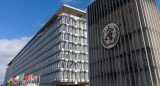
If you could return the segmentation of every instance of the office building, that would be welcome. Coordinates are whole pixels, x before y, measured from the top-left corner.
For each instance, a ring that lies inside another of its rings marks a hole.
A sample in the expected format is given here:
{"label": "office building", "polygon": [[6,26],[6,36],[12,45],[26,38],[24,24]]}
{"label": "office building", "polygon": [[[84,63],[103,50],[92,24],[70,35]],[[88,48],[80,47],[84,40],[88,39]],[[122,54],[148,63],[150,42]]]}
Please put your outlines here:
{"label": "office building", "polygon": [[159,86],[160,84],[160,46],[160,19],[158,10],[156,0],[95,0],[88,6],[87,10],[87,14],[88,18],[87,17],[88,24],[89,54],[90,86]]}
{"label": "office building", "polygon": [[9,79],[18,75],[21,74],[30,75],[28,74],[40,75],[40,86],[48,86],[68,85],[66,86],[73,85],[78,85],[76,86],[82,85],[80,86],[88,85],[89,80],[88,77],[88,62],[87,35],[86,18],[86,14],[84,11],[65,5],[63,5],[52,17],[38,32],[29,42],[14,58],[8,65],[8,67],[6,72],[4,84],[6,84],[8,79]]}

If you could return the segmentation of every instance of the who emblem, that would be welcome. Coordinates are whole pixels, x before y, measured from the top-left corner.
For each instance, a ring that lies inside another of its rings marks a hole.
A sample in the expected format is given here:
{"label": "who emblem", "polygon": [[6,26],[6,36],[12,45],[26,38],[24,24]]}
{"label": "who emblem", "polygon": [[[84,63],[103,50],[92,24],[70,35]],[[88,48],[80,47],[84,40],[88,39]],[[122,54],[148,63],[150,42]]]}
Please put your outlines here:
{"label": "who emblem", "polygon": [[113,23],[109,24],[103,29],[101,37],[101,42],[104,47],[108,49],[113,48],[117,43],[119,39],[120,34],[119,29],[117,25]]}

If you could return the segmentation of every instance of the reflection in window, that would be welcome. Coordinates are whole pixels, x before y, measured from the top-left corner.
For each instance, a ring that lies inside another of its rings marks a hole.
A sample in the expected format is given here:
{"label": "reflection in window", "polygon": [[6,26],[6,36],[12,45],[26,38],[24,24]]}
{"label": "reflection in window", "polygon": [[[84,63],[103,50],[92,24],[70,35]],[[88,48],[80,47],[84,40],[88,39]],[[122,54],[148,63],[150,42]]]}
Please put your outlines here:
{"label": "reflection in window", "polygon": [[73,52],[72,57],[72,59],[75,59],[75,54]]}
{"label": "reflection in window", "polygon": [[64,61],[62,61],[62,65],[61,63],[62,68],[65,68]]}
{"label": "reflection in window", "polygon": [[72,62],[69,62],[69,69],[72,69]]}
{"label": "reflection in window", "polygon": [[68,43],[65,43],[65,46],[67,50],[68,48]]}
{"label": "reflection in window", "polygon": [[72,44],[69,44],[69,49],[72,50]]}
{"label": "reflection in window", "polygon": [[84,77],[84,72],[82,72],[81,75],[81,79],[84,79],[85,75]]}
{"label": "reflection in window", "polygon": [[84,32],[85,36],[87,36],[87,31]]}
{"label": "reflection in window", "polygon": [[88,70],[88,64],[85,64],[85,69]]}
{"label": "reflection in window", "polygon": [[79,37],[76,37],[76,42],[79,43]]}
{"label": "reflection in window", "polygon": [[69,57],[69,55],[67,51],[66,53],[66,59],[70,58]]}
{"label": "reflection in window", "polygon": [[80,73],[77,73],[77,79],[80,79]]}
{"label": "reflection in window", "polygon": [[77,69],[80,69],[81,65],[80,63],[77,63]]}
{"label": "reflection in window", "polygon": [[67,17],[67,24],[69,24],[69,19]]}
{"label": "reflection in window", "polygon": [[64,42],[61,42],[61,47],[64,48],[65,48],[65,46]]}
{"label": "reflection in window", "polygon": [[72,27],[69,27],[69,32],[72,33]]}
{"label": "reflection in window", "polygon": [[73,28],[73,32],[71,33],[75,34],[75,28]]}
{"label": "reflection in window", "polygon": [[65,39],[68,40],[69,40],[69,35],[67,34],[65,34]]}
{"label": "reflection in window", "polygon": [[73,72],[72,74],[72,78],[75,79],[75,73]]}

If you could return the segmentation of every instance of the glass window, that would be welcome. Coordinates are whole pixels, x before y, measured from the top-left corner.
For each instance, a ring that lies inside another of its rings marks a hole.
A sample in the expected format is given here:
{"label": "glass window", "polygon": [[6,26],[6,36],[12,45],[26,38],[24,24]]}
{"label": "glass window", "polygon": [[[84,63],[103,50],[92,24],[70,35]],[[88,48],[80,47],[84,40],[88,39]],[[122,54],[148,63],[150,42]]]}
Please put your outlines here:
{"label": "glass window", "polygon": [[80,63],[77,63],[77,69],[80,69],[81,65]]}
{"label": "glass window", "polygon": [[75,69],[76,65],[77,64],[73,63],[72,68],[73,69]]}
{"label": "glass window", "polygon": [[76,59],[79,60],[80,58],[79,54],[76,54]]}
{"label": "glass window", "polygon": [[77,79],[80,79],[80,73],[77,73]]}
{"label": "glass window", "polygon": [[66,59],[70,58],[69,57],[69,55],[67,51],[66,53]]}
{"label": "glass window", "polygon": [[62,52],[62,58],[64,58],[64,52]]}
{"label": "glass window", "polygon": [[88,70],[88,64],[85,64],[85,69]]}
{"label": "glass window", "polygon": [[73,72],[72,74],[72,78],[75,79],[75,73]]}
{"label": "glass window", "polygon": [[81,79],[84,79],[85,75],[84,77],[84,72],[82,72],[81,75]]}
{"label": "glass window", "polygon": [[75,30],[77,29],[73,28],[72,27],[73,31],[72,33],[75,34]]}
{"label": "glass window", "polygon": [[64,48],[65,48],[65,43],[63,42],[61,42],[61,47]]}
{"label": "glass window", "polygon": [[69,24],[69,19],[67,17],[67,24]]}
{"label": "glass window", "polygon": [[65,74],[64,75],[64,79],[68,79],[68,72],[64,72]]}
{"label": "glass window", "polygon": [[76,54],[72,53],[72,59],[75,59],[75,55]]}
{"label": "glass window", "polygon": [[81,38],[81,43],[83,43],[83,38]]}
{"label": "glass window", "polygon": [[68,43],[66,41],[65,46],[67,50],[68,48]]}
{"label": "glass window", "polygon": [[79,43],[79,37],[76,37],[76,42]]}
{"label": "glass window", "polygon": [[73,36],[73,40],[71,41],[75,42],[76,40],[75,41],[75,36]]}
{"label": "glass window", "polygon": [[72,50],[75,50],[75,45],[73,43],[72,48]]}
{"label": "glass window", "polygon": [[81,46],[77,45],[76,48],[77,51],[81,50],[78,48]]}
{"label": "glass window", "polygon": [[84,34],[84,36],[87,36],[87,31],[85,31]]}
{"label": "glass window", "polygon": [[73,42],[72,41],[72,35],[69,36],[69,41]]}
{"label": "glass window", "polygon": [[72,50],[72,44],[70,43],[69,45],[69,49]]}
{"label": "glass window", "polygon": [[76,30],[76,34],[79,34],[79,31],[81,30],[77,29]]}
{"label": "glass window", "polygon": [[63,26],[63,31],[67,31],[66,26]]}
{"label": "glass window", "polygon": [[67,34],[64,35],[66,36],[65,39],[68,40],[69,40],[69,35]]}
{"label": "glass window", "polygon": [[81,60],[84,60],[84,54],[82,54]]}
{"label": "glass window", "polygon": [[62,65],[61,63],[62,68],[65,68],[64,61],[62,61]]}
{"label": "glass window", "polygon": [[81,22],[81,28],[83,28],[83,22]]}
{"label": "glass window", "polygon": [[69,63],[69,69],[72,69],[72,64],[74,63],[70,62]]}
{"label": "glass window", "polygon": [[81,70],[84,70],[84,64],[81,64]]}
{"label": "glass window", "polygon": [[72,33],[72,27],[69,27],[69,32]]}

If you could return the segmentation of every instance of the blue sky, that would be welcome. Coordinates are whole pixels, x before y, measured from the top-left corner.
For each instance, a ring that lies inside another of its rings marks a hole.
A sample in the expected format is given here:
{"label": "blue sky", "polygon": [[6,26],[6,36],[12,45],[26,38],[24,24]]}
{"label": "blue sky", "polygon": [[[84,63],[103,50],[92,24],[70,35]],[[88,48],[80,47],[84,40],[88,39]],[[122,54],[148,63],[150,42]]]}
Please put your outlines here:
{"label": "blue sky", "polygon": [[33,36],[42,26],[42,25],[46,23],[50,18],[57,10],[60,6],[64,3],[69,5],[83,10],[86,9],[86,8],[88,4],[91,0],[0,0],[1,1],[0,4],[0,39],[7,39],[20,38],[24,36]]}
{"label": "blue sky", "polygon": [[[87,5],[93,0],[0,0],[0,60],[0,84],[2,84],[4,77],[6,68],[8,63],[23,47],[31,38],[51,17],[62,5],[62,4],[66,4],[71,6],[74,7],[78,8],[82,10],[86,10]],[[157,0],[158,6],[160,9],[160,0]]]}

